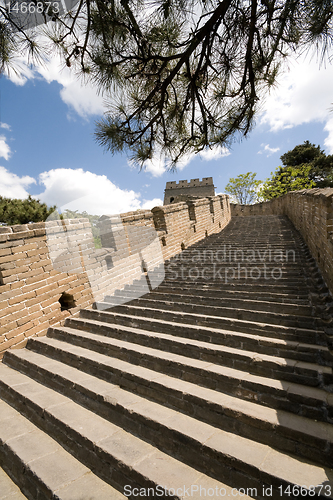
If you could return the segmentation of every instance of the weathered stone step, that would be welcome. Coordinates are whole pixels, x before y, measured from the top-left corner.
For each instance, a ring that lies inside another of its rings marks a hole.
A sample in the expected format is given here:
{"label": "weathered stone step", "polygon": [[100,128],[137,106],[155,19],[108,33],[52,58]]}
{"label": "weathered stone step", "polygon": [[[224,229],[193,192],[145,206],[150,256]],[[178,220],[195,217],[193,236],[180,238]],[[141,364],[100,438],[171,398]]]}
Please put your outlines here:
{"label": "weathered stone step", "polygon": [[[209,296],[214,296],[224,298],[225,296],[250,297],[258,298],[258,300],[275,301],[285,301],[290,302],[295,300],[295,303],[300,303],[309,304],[309,291],[303,288],[301,290],[297,288],[287,289],[278,285],[269,291],[264,285],[259,285],[253,284],[253,286],[246,284],[241,287],[236,287],[231,284],[222,284],[218,285],[203,283],[202,286],[198,286],[194,283],[187,283],[183,281],[179,281],[172,284],[162,283],[153,291],[160,293],[180,293],[188,291],[193,291],[194,296],[203,293]],[[123,290],[119,290],[120,294],[123,291],[135,293],[143,289],[138,280],[131,285],[126,285]],[[118,293],[116,290],[115,295]]]}
{"label": "weathered stone step", "polygon": [[226,324],[231,324],[234,330],[238,328],[231,322],[235,321],[238,322],[242,321],[246,327],[257,322],[262,323],[265,321],[271,328],[284,326],[283,327],[317,330],[316,329],[321,327],[321,321],[314,317],[298,316],[292,316],[280,313],[255,311],[250,310],[208,306],[173,302],[169,303],[159,301],[149,305],[141,302],[138,306],[129,303],[110,307],[107,302],[96,302],[94,306],[99,310],[107,310],[109,307],[112,312],[130,316],[147,317],[157,319],[162,321],[165,320],[191,324],[196,324],[230,329]]}
{"label": "weathered stone step", "polygon": [[0,466],[0,500],[27,500],[27,498],[21,491],[18,487]]}
{"label": "weathered stone step", "polygon": [[168,260],[165,265],[179,266],[200,265],[210,268],[216,265],[234,265],[241,264],[244,266],[270,266],[275,267],[277,266],[286,271],[304,273],[304,267],[308,260],[299,256],[293,256],[289,261],[287,256],[278,257],[267,253],[265,256],[265,251],[260,252],[251,258],[250,251],[241,249],[233,250],[232,255],[225,255],[219,248],[211,249],[205,247],[200,251],[196,249],[189,251],[185,250]]}
{"label": "weathered stone step", "polygon": [[[173,378],[166,375],[157,377],[148,370],[137,367],[131,368],[130,373],[139,379],[138,390],[131,394],[115,385],[83,373],[60,362],[47,360],[44,356],[29,350],[18,350],[6,353],[6,364],[63,394],[94,412],[118,425],[122,424],[125,430],[132,431],[134,428],[140,437],[146,438],[147,432],[142,433],[140,424],[149,429],[152,419],[154,429],[160,425],[156,417],[160,409],[156,404],[143,398],[148,397],[162,404],[167,400],[168,406],[228,432],[234,432],[240,435],[325,465],[333,459],[333,426],[328,423],[318,422],[283,411],[278,411],[214,391],[180,380],[176,384]],[[154,387],[147,387],[143,397],[138,395],[142,389],[143,381],[154,379]],[[140,377],[140,369],[146,377]],[[145,412],[139,411],[144,404]],[[161,434],[166,429],[160,428]],[[167,407],[164,412],[168,413]]]}
{"label": "weathered stone step", "polygon": [[[11,500],[17,499],[44,500],[48,499],[69,500],[87,499],[92,500],[120,500],[126,498],[123,494],[104,482],[63,448],[57,441],[53,439],[3,400],[0,398],[0,454],[2,466],[14,477],[14,481],[19,484],[24,494],[20,495],[14,487],[9,485],[7,480],[0,477],[0,486],[6,480],[8,492],[13,491],[13,495],[3,496],[5,490],[1,488],[0,493],[0,498]],[[0,372],[4,377],[5,382],[1,383],[1,393],[6,383],[24,390],[30,388],[31,394],[36,386],[32,380],[0,363]],[[33,420],[32,414],[37,405],[35,404],[26,409],[29,417]],[[36,398],[43,399],[46,403],[45,393],[36,392]],[[13,402],[22,409],[22,400]],[[51,399],[57,404],[59,397]]]}
{"label": "weathered stone step", "polygon": [[309,278],[304,275],[292,275],[287,272],[283,273],[280,268],[269,267],[260,269],[256,266],[239,268],[236,266],[217,266],[214,271],[209,271],[203,267],[190,267],[187,269],[181,266],[178,270],[175,268],[166,268],[165,271],[164,281],[168,283],[182,280],[185,281],[203,283],[201,282],[210,283],[208,282],[217,283],[221,282],[228,283],[238,283],[242,284],[250,282],[254,282],[260,284],[267,284],[267,286],[272,288],[277,282],[285,286],[300,286],[298,287],[308,286]]}
{"label": "weathered stone step", "polygon": [[235,332],[224,331],[212,329],[206,329],[204,333],[201,329],[193,328],[184,330],[180,328],[175,331],[169,330],[167,334],[149,331],[122,325],[110,324],[102,322],[75,317],[70,317],[66,319],[65,326],[74,329],[81,330],[144,345],[153,345],[149,342],[154,342],[159,349],[166,350],[172,349],[174,337],[178,342],[183,342],[187,346],[189,341],[192,345],[195,341],[201,342],[203,346],[213,344],[252,351],[272,356],[283,357],[328,366],[332,366],[332,360],[330,352],[327,346],[270,338]]}
{"label": "weathered stone step", "polygon": [[181,282],[195,283],[200,285],[210,283],[214,285],[225,284],[229,285],[234,284],[236,287],[248,284],[265,285],[267,286],[268,291],[275,289],[275,284],[278,283],[289,290],[297,286],[301,288],[305,287],[309,288],[313,287],[313,285],[308,277],[294,279],[289,277],[288,273],[286,273],[286,277],[280,277],[279,270],[270,269],[266,271],[266,277],[264,277],[264,273],[258,274],[258,269],[254,269],[252,275],[250,270],[247,275],[238,275],[237,269],[229,268],[218,268],[214,274],[210,274],[199,268],[196,268],[187,272],[184,268],[179,272],[175,271],[165,272],[163,283],[170,284]]}
{"label": "weathered stone step", "polygon": [[[288,303],[283,304],[271,301],[243,299],[239,299],[230,297],[226,297],[222,299],[212,296],[208,297],[198,295],[194,297],[190,294],[186,294],[186,292],[175,294],[168,294],[153,291],[143,297],[137,297],[133,298],[125,292],[117,294],[117,297],[105,296],[104,301],[109,303],[115,305],[131,301],[131,305],[146,305],[153,308],[157,304],[161,303],[184,304],[190,304],[196,307],[207,306],[215,308],[219,314],[225,308],[232,308],[244,310],[272,312],[300,316],[311,316],[313,313],[313,309],[309,304],[303,305]],[[220,307],[222,303],[223,308]]]}
{"label": "weathered stone step", "polygon": [[[255,301],[274,302],[278,304],[283,304],[309,307],[309,300],[307,292],[300,293],[296,296],[293,294],[288,294],[259,291],[241,290],[235,290],[229,287],[222,288],[218,287],[197,287],[184,284],[176,286],[167,286],[162,283],[151,292],[144,295],[148,297],[152,294],[156,294],[156,296],[167,296],[176,297],[179,295],[190,295],[195,301],[197,296],[201,300],[222,300],[229,299],[249,301]],[[116,290],[113,296],[121,296],[125,294],[130,298],[138,298],[137,291],[143,289],[139,286],[135,288],[134,284],[130,286],[128,285],[122,289]]]}
{"label": "weathered stone step", "polygon": [[[164,317],[162,322],[160,319],[146,316],[139,316],[117,313],[113,309],[109,310],[83,309],[80,312],[80,317],[99,321],[109,323],[154,331],[162,333],[169,333],[172,329],[177,335],[180,328],[183,332],[188,331],[191,336],[194,328],[196,328],[198,332],[202,332],[204,336],[212,330],[220,331],[222,335],[225,330],[233,332],[237,332],[254,335],[258,335],[270,338],[279,338],[283,340],[290,340],[298,342],[301,338],[303,343],[326,345],[326,339],[321,331],[317,330],[294,328],[278,325],[271,325],[263,323],[224,318],[217,318],[212,326],[204,315],[193,317],[191,315],[178,313],[167,315],[168,319]],[[101,307],[105,307],[104,303],[99,303]],[[183,316],[189,316],[189,321]]]}
{"label": "weathered stone step", "polygon": [[[257,242],[253,241],[225,240],[212,239],[210,242],[206,240],[201,243],[196,244],[183,250],[184,254],[199,257],[200,253],[207,256],[210,252],[214,253],[220,258],[228,261],[237,258],[242,258],[244,253],[244,258],[255,259],[258,261],[266,259],[278,261],[279,260],[290,263],[297,262],[302,259],[306,259],[307,255],[303,248],[293,242],[283,242],[265,241]],[[171,256],[170,260],[175,258]]]}
{"label": "weathered stone step", "polygon": [[180,366],[186,366],[188,362],[192,364],[194,360],[200,360],[204,363],[211,363],[215,366],[225,366],[259,375],[306,384],[312,386],[328,385],[332,378],[332,367],[277,357],[244,350],[187,339],[178,339],[174,336],[155,337],[148,334],[146,345],[142,345],[113,338],[97,335],[92,336],[89,332],[80,331],[67,327],[58,327],[49,329],[49,336],[94,350],[129,361],[133,360],[136,364],[151,366],[156,366],[157,371],[164,371],[168,364],[177,371]]}
{"label": "weathered stone step", "polygon": [[[189,274],[185,269],[179,272],[165,273],[164,280],[158,288],[169,287],[178,287],[190,285],[196,288],[204,288],[210,286],[212,290],[216,287],[222,291],[226,290],[230,287],[237,291],[241,291],[260,292],[266,290],[268,295],[275,294],[279,291],[284,294],[299,296],[306,297],[309,292],[314,292],[318,284],[313,282],[310,277],[300,281],[286,279],[272,278],[268,272],[266,280],[264,277],[256,280],[256,275],[251,276],[249,273],[247,277],[237,277],[237,271],[222,270],[217,272],[215,276],[212,275],[202,274],[200,270]],[[131,285],[140,285],[144,282],[138,282]]]}
{"label": "weathered stone step", "polygon": [[272,276],[271,272],[266,274],[266,280],[264,277],[264,273],[258,280],[257,278],[258,274],[254,271],[252,277],[249,272],[248,278],[238,277],[237,270],[233,271],[224,268],[219,271],[216,271],[215,276],[208,276],[200,274],[200,272],[186,273],[166,273],[163,283],[171,284],[175,282],[193,282],[199,284],[205,284],[210,283],[214,285],[219,284],[226,284],[230,285],[243,286],[247,284],[258,286],[259,285],[263,286],[264,285],[269,288],[275,288],[276,284],[281,285],[287,289],[298,287],[303,287],[307,285],[308,279],[284,278],[283,276],[280,280],[278,272]]}
{"label": "weathered stone step", "polygon": [[295,250],[296,253],[300,253],[301,246],[293,237],[289,238],[280,238],[275,235],[268,237],[259,238],[257,237],[253,238],[250,232],[243,234],[228,235],[227,230],[220,233],[212,234],[211,236],[200,241],[185,250],[189,250],[199,248],[220,248],[230,250],[228,249],[247,248],[254,252],[258,249],[274,249]]}
{"label": "weathered stone step", "polygon": [[[162,483],[156,481],[156,475],[168,488],[175,488],[176,479],[183,485],[199,484],[203,481],[209,484],[209,477],[203,475],[206,471],[220,482],[228,479],[229,484],[246,485],[257,488],[260,496],[262,486],[272,485],[276,489],[280,486],[299,484],[308,487],[333,480],[333,471],[276,450],[262,444],[216,428],[168,408],[154,404],[160,428],[149,427],[147,439],[154,439],[158,447],[167,449],[178,458],[174,458],[74,402],[50,389],[30,379],[23,374],[15,373],[20,382],[13,384],[11,380],[13,370],[3,365],[1,387],[6,386],[6,397],[26,415],[39,425],[47,427],[50,434],[57,436],[58,442],[64,443],[71,448],[80,459],[90,467],[98,467],[101,477],[106,476],[109,481],[115,480],[123,489],[126,484],[131,484],[130,478],[135,478],[135,483],[147,487]],[[144,413],[147,420],[152,418],[152,404],[135,404],[135,409]],[[184,465],[180,460],[186,461],[189,465]],[[8,376],[3,367],[10,371]],[[172,484],[166,484],[172,477]],[[273,497],[278,498],[278,490]],[[177,494],[170,497],[180,498]]]}
{"label": "weathered stone step", "polygon": [[306,274],[302,263],[287,263],[266,261],[260,262],[256,261],[250,262],[241,259],[229,260],[226,262],[217,260],[212,260],[208,259],[200,261],[192,260],[191,256],[185,257],[181,253],[178,259],[174,258],[170,262],[166,263],[165,268],[167,271],[174,272],[180,269],[189,270],[204,267],[206,275],[212,274],[216,270],[220,268],[239,268],[243,273],[246,268],[250,270],[253,268],[262,270],[267,269],[267,272],[273,269],[277,269],[281,270],[282,277],[283,276],[287,275],[293,278],[302,277]]}
{"label": "weathered stone step", "polygon": [[299,247],[299,244],[293,233],[285,233],[281,238],[281,235],[274,233],[267,235],[254,234],[251,229],[246,231],[239,228],[239,233],[229,233],[226,227],[222,232],[213,234],[195,243],[195,246],[207,246],[219,244],[222,245],[243,245],[266,246],[287,246],[288,248]]}
{"label": "weathered stone step", "polygon": [[[219,367],[214,371],[215,365],[195,361],[191,366],[188,359],[186,370],[180,370],[166,371],[166,375],[193,383],[200,382],[201,386],[224,393],[230,394],[246,400],[254,401],[277,410],[282,410],[323,421],[333,421],[333,395],[325,390],[320,388],[304,386],[300,384],[272,379],[225,367]],[[30,339],[27,345],[29,349],[53,358],[83,371],[131,390],[137,390],[139,379],[133,384],[133,373],[139,371],[141,377],[141,371],[149,370],[151,374],[149,380],[154,384],[156,379],[162,374],[154,372],[154,368],[148,368],[144,366],[133,365],[133,359],[128,362],[77,346],[71,345],[54,338],[45,337],[40,339]],[[144,382],[145,389],[149,384]]]}
{"label": "weathered stone step", "polygon": [[[184,454],[187,461],[195,462],[197,470],[163,452],[109,421],[99,416],[51,389],[2,364],[0,368],[1,376],[1,390],[6,387],[6,397],[11,404],[39,427],[46,427],[50,435],[56,437],[58,443],[66,445],[79,459],[77,477],[89,472],[88,467],[93,469],[97,468],[102,479],[116,485],[119,490],[126,493],[126,486],[141,488],[152,488],[159,493],[159,486],[165,487],[167,491],[163,496],[155,494],[153,498],[171,498],[180,500],[187,495],[177,494],[178,488],[184,487],[188,488],[196,484],[209,488],[225,489],[225,495],[234,497],[231,487],[204,474],[199,470],[210,467],[212,474],[221,478],[225,476],[239,487],[245,483],[259,488],[259,476],[287,485],[279,474],[272,477],[269,462],[263,471],[259,470],[259,461],[255,457],[246,463],[239,457],[241,446],[246,445],[249,440],[239,437],[240,442],[235,441],[232,435],[208,425],[175,412],[171,424],[169,415],[163,418],[164,413],[160,411],[163,424],[174,427],[178,436],[192,447],[203,447],[203,460],[199,465],[196,454],[188,454],[184,445],[175,450],[178,455]],[[174,445],[169,435],[162,435],[150,428],[151,435],[155,434],[166,447],[171,447],[174,453]],[[59,452],[59,464],[64,470],[62,476],[56,479],[60,483],[72,473],[73,466],[69,467],[66,475],[66,461],[61,462],[61,456]],[[307,468],[314,469],[310,464],[300,465],[297,475],[298,479],[303,478]],[[254,445],[262,457],[270,452],[270,448],[255,443]],[[117,500],[125,496],[116,491],[104,497]],[[318,479],[325,477],[320,472],[320,467],[315,466],[312,477]],[[286,459],[298,466],[298,460],[287,456]],[[232,444],[238,447],[230,457],[229,453]],[[100,488],[96,487],[93,498],[102,498],[97,496]],[[45,457],[46,468],[52,466]],[[12,414],[12,421],[16,422],[17,417]],[[281,453],[272,460],[281,459]],[[71,500],[75,499],[75,495],[66,497]],[[24,418],[25,423],[36,426]],[[198,493],[192,498],[200,499]],[[253,470],[255,477],[248,474]],[[51,476],[57,472],[51,469]],[[145,410],[144,402],[141,410]],[[187,426],[191,420],[192,425]],[[85,499],[90,497],[80,496]]]}

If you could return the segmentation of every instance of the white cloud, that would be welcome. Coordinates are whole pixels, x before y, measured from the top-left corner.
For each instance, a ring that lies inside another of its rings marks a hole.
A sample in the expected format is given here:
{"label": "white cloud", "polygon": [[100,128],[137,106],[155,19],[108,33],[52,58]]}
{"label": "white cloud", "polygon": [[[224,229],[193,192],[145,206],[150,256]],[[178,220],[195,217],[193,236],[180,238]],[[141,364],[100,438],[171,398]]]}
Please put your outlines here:
{"label": "white cloud", "polygon": [[61,168],[43,172],[39,177],[40,184],[44,185],[45,189],[41,194],[34,196],[49,205],[56,205],[65,209],[78,210],[79,212],[86,211],[89,213],[98,215],[107,214],[116,214],[139,209],[141,206],[139,198],[140,194],[130,190],[122,190],[114,184],[104,175],[98,175],[82,169],[68,169]]}
{"label": "white cloud", "polygon": [[[32,68],[29,64],[27,58],[17,56],[15,60],[16,66],[21,74],[21,77],[14,71],[9,72],[9,77],[16,85],[24,85],[28,79],[43,78],[49,83],[56,81],[62,86],[60,93],[61,98],[69,107],[74,109],[80,116],[85,117],[96,114],[101,115],[105,110],[103,96],[97,93],[97,89],[90,84],[83,84],[80,79],[76,77],[74,73],[62,63],[59,55],[55,54],[42,63],[38,63]],[[40,37],[41,43],[43,43],[43,38]]]}
{"label": "white cloud", "polygon": [[[165,158],[159,155],[155,155],[151,160],[147,160],[144,164],[143,169],[147,172],[151,173],[154,177],[158,177],[162,175],[166,170],[166,162]],[[130,161],[128,161],[128,163],[131,167],[136,168],[134,164]]]}
{"label": "white cloud", "polygon": [[78,82],[74,81],[69,84],[64,86],[60,93],[62,99],[68,106],[73,108],[80,116],[85,117],[88,115],[102,115],[105,110],[103,103],[103,99],[99,94],[98,96],[96,90],[90,85],[82,86],[78,84]]}
{"label": "white cloud", "polygon": [[324,142],[324,144],[327,149],[330,153],[331,154],[333,154],[333,118],[332,118],[328,120],[325,126],[324,130],[328,132],[328,135]]}
{"label": "white cloud", "polygon": [[11,155],[11,150],[7,143],[6,142],[6,137],[4,136],[0,136],[0,157],[2,157],[6,159],[8,161]]}
{"label": "white cloud", "polygon": [[5,123],[1,122],[0,124],[0,128],[5,128],[3,129],[11,130],[11,129],[10,125],[9,125]]}
{"label": "white cloud", "polygon": [[153,200],[144,200],[141,207],[143,209],[151,209],[157,206],[161,206],[163,205],[163,201],[162,200],[158,198],[154,198]]}
{"label": "white cloud", "polygon": [[[55,205],[59,208],[82,211],[98,215],[123,213],[140,209],[150,209],[164,204],[158,197],[151,200],[140,200],[140,194],[132,190],[123,190],[110,181],[105,175],[100,175],[81,169],[70,169],[60,168],[44,172],[39,175],[39,183],[44,187],[44,191],[32,197],[51,206]],[[36,180],[29,176],[20,177],[10,172],[4,167],[0,167],[0,196],[11,198],[26,199],[29,194],[26,188],[32,184],[36,184]]]}
{"label": "white cloud", "polygon": [[269,144],[263,145],[265,144],[261,144],[261,147],[264,149],[259,150],[257,154],[262,154],[266,152],[268,153],[267,156],[268,157],[275,153],[279,151],[280,149],[279,147],[273,148],[270,147]]}
{"label": "white cloud", "polygon": [[211,148],[207,148],[199,153],[199,154],[204,160],[208,161],[220,159],[220,158],[228,156],[231,154],[229,150],[225,147],[219,145]]}
{"label": "white cloud", "polygon": [[[156,153],[156,154],[152,159],[145,162],[143,167],[145,171],[150,172],[154,177],[158,177],[162,175],[166,172],[167,168],[167,160],[163,154]],[[198,156],[202,158],[205,162],[206,161],[216,160],[231,154],[227,148],[220,146],[213,146],[212,148],[208,148],[198,153]],[[181,171],[196,157],[196,153],[189,153],[182,156],[177,164],[177,171]],[[132,169],[137,168],[133,161],[129,160],[128,164]]]}
{"label": "white cloud", "polygon": [[288,58],[288,64],[289,68],[280,76],[277,86],[264,101],[262,114],[261,123],[267,123],[272,131],[276,131],[315,121],[327,123],[325,129],[330,133],[325,143],[332,153],[333,151],[333,128],[330,124],[332,119],[331,108],[333,99],[332,94],[333,65],[329,64],[320,66],[317,56],[303,55],[295,59]]}
{"label": "white cloud", "polygon": [[21,177],[8,171],[5,167],[0,167],[0,195],[4,197],[12,198],[25,199],[29,194],[26,189],[29,185],[37,183],[35,179],[29,176],[25,176]]}
{"label": "white cloud", "polygon": [[22,86],[30,79],[34,79],[34,71],[29,65],[28,60],[20,56],[16,56],[13,62],[13,67],[15,64],[15,69],[8,69],[7,75],[10,80],[17,85]]}

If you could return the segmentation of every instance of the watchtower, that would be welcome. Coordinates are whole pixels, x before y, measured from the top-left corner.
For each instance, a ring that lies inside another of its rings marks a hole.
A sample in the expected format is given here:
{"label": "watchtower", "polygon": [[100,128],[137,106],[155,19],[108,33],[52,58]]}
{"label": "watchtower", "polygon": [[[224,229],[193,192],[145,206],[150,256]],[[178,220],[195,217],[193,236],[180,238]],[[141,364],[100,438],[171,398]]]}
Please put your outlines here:
{"label": "watchtower", "polygon": [[215,188],[212,177],[202,178],[202,182],[198,179],[191,179],[189,183],[187,180],[182,180],[178,183],[175,181],[171,181],[166,183],[165,193],[164,198],[164,205],[181,202],[193,197],[198,198],[208,197],[211,196],[215,196]]}

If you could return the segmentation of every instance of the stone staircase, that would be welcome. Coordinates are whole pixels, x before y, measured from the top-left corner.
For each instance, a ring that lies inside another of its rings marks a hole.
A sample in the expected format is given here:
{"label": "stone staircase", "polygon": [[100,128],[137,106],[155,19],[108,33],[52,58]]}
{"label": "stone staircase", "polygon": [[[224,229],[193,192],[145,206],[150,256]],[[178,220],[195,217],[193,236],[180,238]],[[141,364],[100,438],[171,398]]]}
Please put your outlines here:
{"label": "stone staircase", "polygon": [[333,393],[332,358],[327,343],[331,327],[331,298],[303,241],[287,219],[279,216],[234,218],[220,234],[210,236],[167,262],[165,282],[145,296],[140,296],[142,283],[137,282],[90,309],[82,309],[79,316],[68,318],[63,326],[50,327],[46,337],[29,339],[26,349],[6,351],[0,369],[0,499],[27,499],[96,500],[130,498],[266,498],[333,498]]}

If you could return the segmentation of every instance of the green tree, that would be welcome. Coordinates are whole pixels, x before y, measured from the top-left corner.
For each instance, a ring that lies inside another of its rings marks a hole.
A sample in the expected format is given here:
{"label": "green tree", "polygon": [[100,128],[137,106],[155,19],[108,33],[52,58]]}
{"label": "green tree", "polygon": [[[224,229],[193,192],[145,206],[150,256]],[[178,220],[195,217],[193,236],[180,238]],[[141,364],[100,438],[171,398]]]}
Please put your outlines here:
{"label": "green tree", "polygon": [[314,182],[314,187],[333,187],[332,176],[333,178],[333,155],[326,155],[319,145],[312,144],[307,140],[302,144],[297,146],[280,157],[284,167],[299,167],[303,165],[306,165],[310,167],[308,174],[310,180]]}
{"label": "green tree", "polygon": [[248,172],[249,173],[239,175],[235,178],[230,178],[228,183],[225,188],[225,191],[231,195],[238,204],[251,204],[259,201],[259,196],[258,191],[262,181],[256,179],[256,173]]}
{"label": "green tree", "polygon": [[[184,155],[216,145],[227,146],[237,133],[246,135],[251,129],[259,101],[275,80],[282,62],[287,54],[299,47],[309,47],[315,43],[324,48],[331,43],[333,20],[332,2],[328,0],[222,0],[155,0],[82,0],[64,16],[60,16],[45,3],[44,18],[48,20],[47,29],[50,42],[45,48],[50,52],[52,43],[59,50],[67,66],[80,70],[84,77],[89,78],[98,85],[110,102],[106,117],[97,124],[96,141],[112,152],[126,150],[134,161],[141,166],[157,152],[170,160],[171,168]],[[0,7],[0,65],[4,69],[11,64],[13,54],[29,52],[33,58],[45,55],[38,43],[35,30],[26,31],[23,22],[7,8],[13,2],[5,2]]]}
{"label": "green tree", "polygon": [[267,179],[259,191],[259,196],[264,200],[269,200],[280,196],[290,191],[294,191],[304,189],[309,189],[315,187],[315,182],[309,178],[312,166],[308,164],[300,165],[294,167],[278,167],[272,175],[271,179]]}
{"label": "green tree", "polygon": [[34,199],[29,194],[28,198],[23,200],[19,199],[11,199],[0,196],[0,223],[9,225],[24,224],[31,222],[38,222],[45,221],[56,208],[55,206],[48,208],[46,204]]}
{"label": "green tree", "polygon": [[276,171],[271,173],[271,178],[266,180],[260,191],[260,195],[265,201],[282,195],[290,191],[314,188],[333,187],[333,155],[326,155],[319,145],[312,144],[307,139],[303,144],[295,146],[294,148],[281,156],[280,158],[284,166],[277,167]]}

